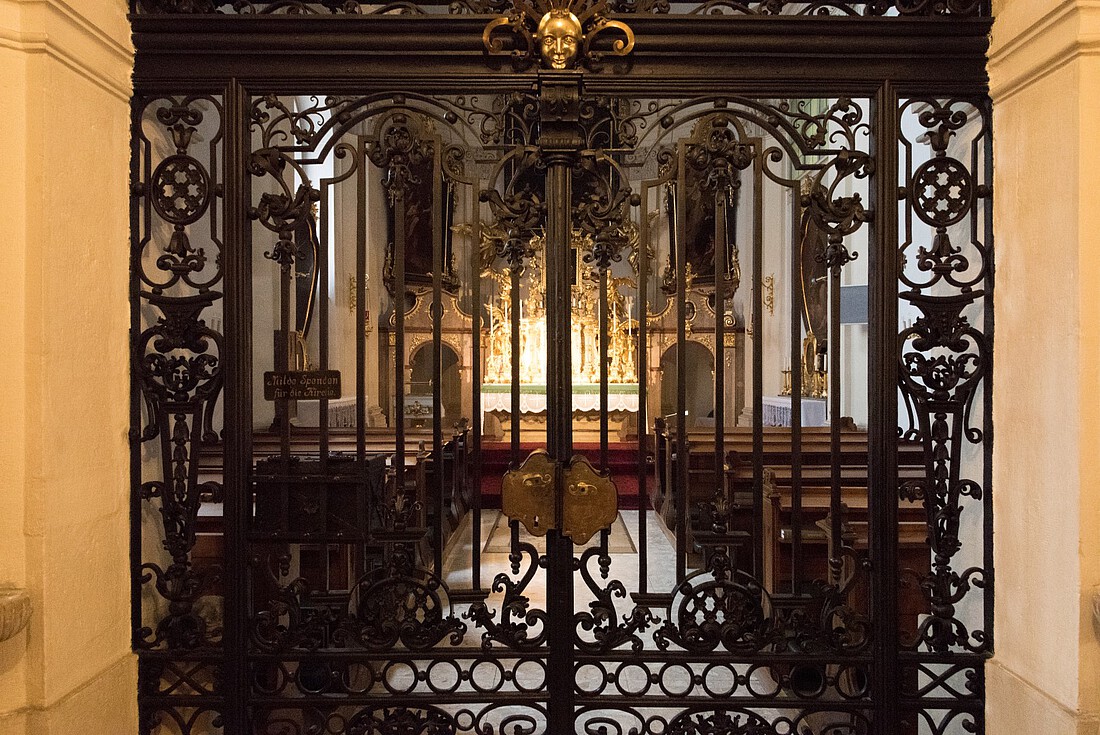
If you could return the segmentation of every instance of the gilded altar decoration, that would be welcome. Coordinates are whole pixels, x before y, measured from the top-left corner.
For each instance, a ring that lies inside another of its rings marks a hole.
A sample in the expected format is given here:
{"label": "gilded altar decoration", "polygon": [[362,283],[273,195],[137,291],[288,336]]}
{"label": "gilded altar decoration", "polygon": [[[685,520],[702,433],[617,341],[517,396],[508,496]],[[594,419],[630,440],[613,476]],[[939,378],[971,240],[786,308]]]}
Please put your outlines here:
{"label": "gilded altar decoration", "polygon": [[[811,332],[804,338],[801,359],[801,397],[818,398],[827,398],[829,381],[828,372],[826,364],[826,356],[815,335]],[[780,395],[788,396],[792,395],[793,389],[792,370],[788,368],[782,371],[783,383]]]}
{"label": "gilded altar decoration", "polygon": [[[542,264],[544,237],[539,235],[531,239],[529,250],[535,254],[520,276],[519,320],[520,338],[520,384],[525,385],[546,385],[546,340],[545,289]],[[578,275],[571,289],[572,369],[572,385],[594,385],[600,382],[599,357],[600,311],[599,282],[592,269],[578,268]],[[608,277],[608,382],[612,384],[637,384],[636,354],[637,322],[632,316],[634,297],[628,294],[636,287],[633,279]],[[495,296],[489,305],[489,320],[486,331],[484,384],[511,384],[512,283],[507,272],[490,272],[489,276],[496,283]],[[592,252],[590,237],[573,231],[574,247],[579,253]]]}
{"label": "gilded altar decoration", "polygon": [[[509,56],[516,68],[526,68],[540,60],[544,67],[555,70],[567,70],[581,63],[594,69],[604,56],[627,56],[632,50],[636,41],[633,32],[624,22],[606,18],[607,6],[606,0],[591,3],[587,0],[512,0],[512,9],[487,24],[483,32],[483,44],[489,56]],[[616,34],[608,48],[601,44],[598,51],[595,42],[598,36]],[[506,44],[504,40],[510,34],[514,43]]]}
{"label": "gilded altar decoration", "polygon": [[[355,316],[356,310],[358,303],[358,282],[355,275],[351,275],[348,279],[347,298],[349,311]],[[363,309],[364,325],[364,334],[369,335],[372,331],[372,320],[369,305],[369,275],[364,277],[364,289],[366,297]]]}

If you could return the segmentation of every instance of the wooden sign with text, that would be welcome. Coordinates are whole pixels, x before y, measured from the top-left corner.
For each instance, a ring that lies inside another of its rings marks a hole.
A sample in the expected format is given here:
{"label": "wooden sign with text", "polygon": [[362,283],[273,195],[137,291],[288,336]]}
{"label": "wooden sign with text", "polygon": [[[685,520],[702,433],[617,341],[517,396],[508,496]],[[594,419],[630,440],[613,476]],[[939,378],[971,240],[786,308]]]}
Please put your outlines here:
{"label": "wooden sign with text", "polygon": [[341,376],[339,371],[329,370],[327,371],[269,371],[264,373],[264,398],[270,401],[283,399],[302,400],[337,399],[341,398]]}

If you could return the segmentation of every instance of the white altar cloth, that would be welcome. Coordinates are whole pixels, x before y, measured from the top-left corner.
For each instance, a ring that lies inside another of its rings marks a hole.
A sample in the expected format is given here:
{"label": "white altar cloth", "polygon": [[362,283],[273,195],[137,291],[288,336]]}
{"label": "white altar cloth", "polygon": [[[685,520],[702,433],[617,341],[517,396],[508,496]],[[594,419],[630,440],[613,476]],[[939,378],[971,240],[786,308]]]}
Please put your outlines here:
{"label": "white altar cloth", "polygon": [[[639,412],[638,384],[610,384],[608,388],[608,411],[613,412]],[[497,412],[510,413],[512,405],[511,386],[503,384],[482,385],[481,401],[482,413]],[[546,385],[521,385],[520,390],[520,414],[535,414],[544,413],[547,409],[547,398]],[[572,404],[574,412],[594,412],[600,410],[600,385],[585,384],[573,386]]]}
{"label": "white altar cloth", "polygon": [[[789,427],[792,423],[792,400],[790,396],[762,396],[763,410],[763,426],[772,426]],[[801,403],[801,425],[808,427],[828,426],[827,400],[803,397]]]}

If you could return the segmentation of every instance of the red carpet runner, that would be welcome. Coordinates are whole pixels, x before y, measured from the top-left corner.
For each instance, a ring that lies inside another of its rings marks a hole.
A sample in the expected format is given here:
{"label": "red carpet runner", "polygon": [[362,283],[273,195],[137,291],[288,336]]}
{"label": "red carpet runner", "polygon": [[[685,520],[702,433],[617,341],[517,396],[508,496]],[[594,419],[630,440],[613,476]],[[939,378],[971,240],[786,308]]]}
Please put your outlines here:
{"label": "red carpet runner", "polygon": [[[638,447],[636,443],[624,443],[617,442],[608,444],[608,467],[619,493],[619,507],[623,510],[630,510],[639,508],[637,473],[638,459]],[[481,465],[482,487],[483,508],[499,508],[501,483],[504,473],[508,471],[511,458],[511,448],[508,442],[487,442],[483,444]],[[582,442],[574,444],[574,454],[584,454],[599,470],[600,448],[599,442]],[[534,450],[545,445],[529,442],[522,442],[519,454],[520,463]],[[652,474],[647,480],[652,488],[653,479]],[[646,507],[650,508],[647,498]]]}

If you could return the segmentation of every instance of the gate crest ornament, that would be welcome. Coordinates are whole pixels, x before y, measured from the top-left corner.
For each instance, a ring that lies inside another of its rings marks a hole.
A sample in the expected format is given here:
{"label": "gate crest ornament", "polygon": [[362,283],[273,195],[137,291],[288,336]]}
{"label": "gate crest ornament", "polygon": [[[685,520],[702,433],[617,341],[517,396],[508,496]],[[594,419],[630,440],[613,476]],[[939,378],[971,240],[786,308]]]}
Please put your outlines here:
{"label": "gate crest ornament", "polygon": [[[604,56],[627,56],[632,50],[636,41],[633,32],[624,22],[608,19],[605,14],[608,10],[606,0],[599,0],[590,4],[588,0],[512,0],[512,9],[487,24],[483,32],[483,43],[489,56],[510,56],[516,69],[527,69],[540,58],[544,68],[563,70],[575,67],[578,62],[590,68],[596,68]],[[610,49],[596,50],[594,45],[596,38],[609,31],[618,32],[622,37],[613,39]],[[516,38],[513,49],[506,48],[503,32],[497,32],[505,28]]]}

